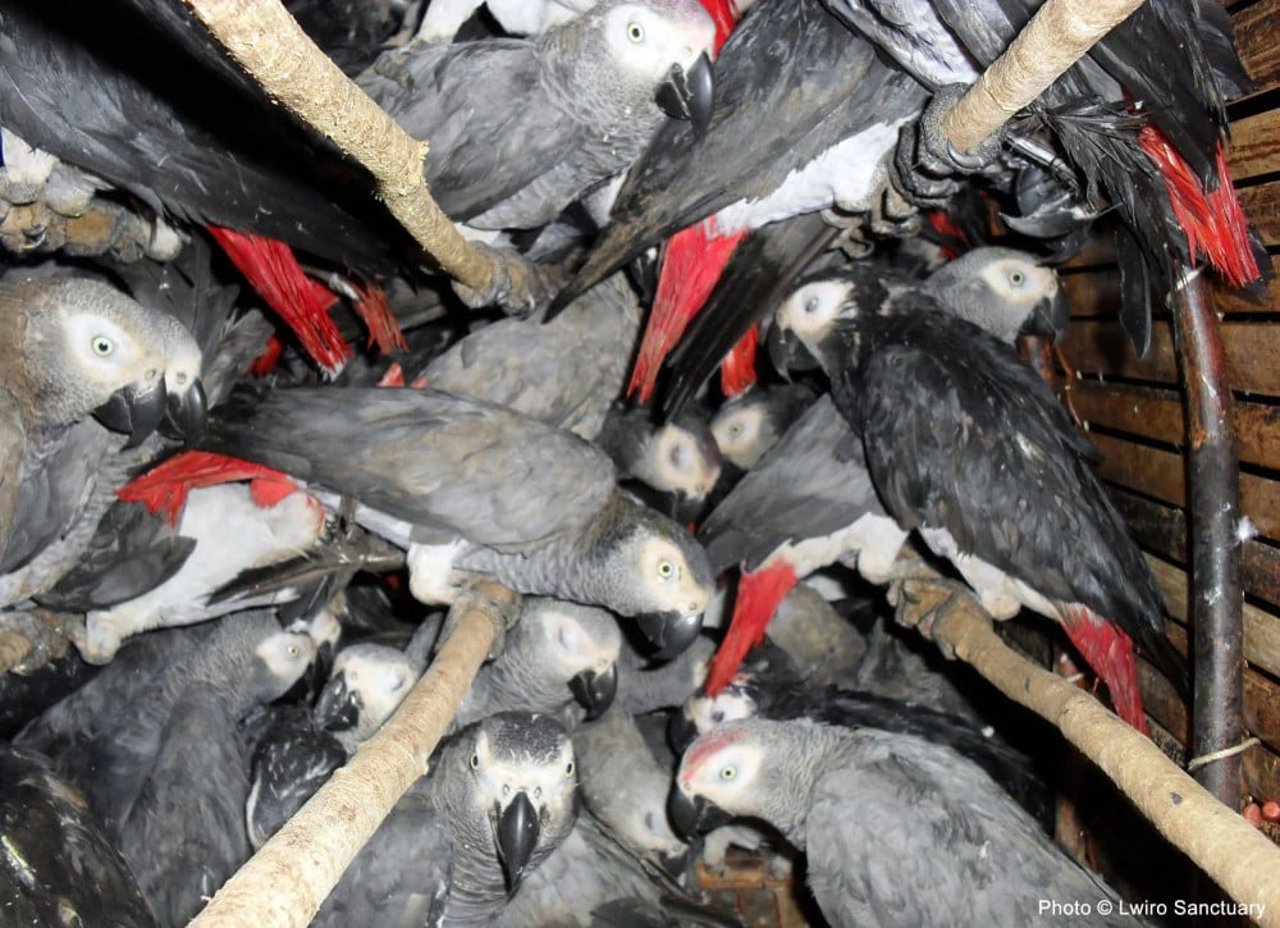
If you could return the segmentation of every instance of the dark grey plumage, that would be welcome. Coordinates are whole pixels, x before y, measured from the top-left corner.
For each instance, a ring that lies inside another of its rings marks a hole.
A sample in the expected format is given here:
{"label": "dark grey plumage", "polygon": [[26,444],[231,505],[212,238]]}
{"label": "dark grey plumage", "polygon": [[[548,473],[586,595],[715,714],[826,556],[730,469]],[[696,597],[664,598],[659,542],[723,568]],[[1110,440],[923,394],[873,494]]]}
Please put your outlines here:
{"label": "dark grey plumage", "polygon": [[[1111,890],[1068,858],[980,769],[951,750],[908,735],[843,730],[803,720],[780,722],[755,720],[733,723],[698,739],[685,754],[677,778],[677,813],[687,825],[708,818],[711,804],[730,815],[764,818],[807,855],[807,883],[829,923],[838,925],[911,926],[938,924],[1072,924],[1074,916],[1039,913],[1036,900],[1117,900]],[[1096,915],[1098,925],[1138,925],[1128,914]]]}
{"label": "dark grey plumage", "polygon": [[[548,716],[511,712],[493,716],[461,731],[437,751],[429,775],[413,784],[351,865],[323,905],[315,922],[316,926],[403,925],[482,926],[492,922],[525,872],[535,870],[572,830],[577,814],[576,774],[572,744],[562,727]],[[538,823],[536,837],[517,873],[505,872],[504,820],[520,802],[531,803]]]}
{"label": "dark grey plumage", "polygon": [[710,427],[723,457],[744,471],[752,468],[816,399],[813,389],[801,384],[758,385],[737,397],[726,401],[715,413],[711,420]]}
{"label": "dark grey plumage", "polygon": [[661,424],[654,422],[652,410],[645,407],[615,408],[610,411],[596,440],[598,444],[613,460],[623,478],[634,480],[657,492],[695,503],[700,502],[709,495],[720,477],[722,466],[720,453],[704,415],[693,409],[686,409],[669,421]]}

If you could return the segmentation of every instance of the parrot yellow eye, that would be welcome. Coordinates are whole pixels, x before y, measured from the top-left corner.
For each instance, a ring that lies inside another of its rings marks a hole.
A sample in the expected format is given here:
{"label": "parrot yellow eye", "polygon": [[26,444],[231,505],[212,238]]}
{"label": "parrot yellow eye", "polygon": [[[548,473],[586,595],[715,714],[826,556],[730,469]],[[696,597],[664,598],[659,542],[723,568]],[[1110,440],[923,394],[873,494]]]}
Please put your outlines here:
{"label": "parrot yellow eye", "polygon": [[735,767],[731,766],[726,766],[720,770],[720,778],[725,781],[730,781],[735,778],[737,771]]}
{"label": "parrot yellow eye", "polygon": [[1012,285],[1016,287],[1021,286],[1025,280],[1025,275],[1020,271],[1014,270],[1009,275],[1009,280]]}
{"label": "parrot yellow eye", "polygon": [[729,427],[729,434],[733,437],[739,437],[743,431],[743,425],[735,423]]}
{"label": "parrot yellow eye", "polygon": [[644,29],[639,23],[633,22],[629,22],[627,28],[627,36],[632,43],[638,44],[644,40]]}
{"label": "parrot yellow eye", "polygon": [[566,778],[572,778],[574,775],[576,769],[575,762],[570,760],[566,766],[565,774]]}
{"label": "parrot yellow eye", "polygon": [[478,770],[480,765],[480,761],[478,753],[473,753],[470,759],[470,763],[471,769]]}
{"label": "parrot yellow eye", "polygon": [[296,657],[300,655],[301,649],[296,645],[290,645],[287,650],[288,655],[291,657]]}
{"label": "parrot yellow eye", "polygon": [[675,566],[670,560],[662,560],[658,566],[658,575],[663,579],[669,579],[675,575]]}
{"label": "parrot yellow eye", "polygon": [[92,349],[96,355],[103,357],[110,355],[114,349],[114,344],[112,340],[104,336],[98,336],[93,338],[91,345]]}

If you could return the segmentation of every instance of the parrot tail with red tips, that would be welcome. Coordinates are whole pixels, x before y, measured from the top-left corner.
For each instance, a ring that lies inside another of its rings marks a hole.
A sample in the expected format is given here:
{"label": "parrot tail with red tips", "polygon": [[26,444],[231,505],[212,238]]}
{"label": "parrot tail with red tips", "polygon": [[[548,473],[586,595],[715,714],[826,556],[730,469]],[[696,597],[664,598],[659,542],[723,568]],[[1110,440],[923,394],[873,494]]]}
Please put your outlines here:
{"label": "parrot tail with red tips", "polygon": [[279,241],[210,224],[208,230],[235,265],[268,305],[279,314],[314,361],[330,375],[335,375],[353,354],[327,311],[338,299],[328,288],[305,274],[289,246]]}
{"label": "parrot tail with red tips", "polygon": [[1136,661],[1132,640],[1119,628],[1088,608],[1079,604],[1066,606],[1063,626],[1070,640],[1088,664],[1106,684],[1117,714],[1126,722],[1146,736],[1150,734],[1139,688]]}
{"label": "parrot tail with red tips", "polygon": [[705,690],[708,695],[715,696],[732,681],[748,652],[763,641],[766,629],[778,607],[798,581],[794,567],[784,558],[780,558],[756,571],[743,571],[739,580],[732,617],[727,631],[710,664]]}
{"label": "parrot tail with red tips", "polygon": [[657,291],[627,390],[628,397],[638,393],[640,402],[647,402],[653,393],[662,364],[709,296],[738,244],[746,235],[745,231],[717,236],[715,218],[711,218],[678,233],[669,240],[665,248]]}
{"label": "parrot tail with red tips", "polygon": [[190,490],[249,479],[252,498],[261,508],[270,508],[299,489],[298,483],[286,474],[263,465],[216,453],[192,450],[182,452],[135,479],[117,492],[118,499],[128,502],[143,502],[152,513],[163,510],[169,522],[176,525]]}

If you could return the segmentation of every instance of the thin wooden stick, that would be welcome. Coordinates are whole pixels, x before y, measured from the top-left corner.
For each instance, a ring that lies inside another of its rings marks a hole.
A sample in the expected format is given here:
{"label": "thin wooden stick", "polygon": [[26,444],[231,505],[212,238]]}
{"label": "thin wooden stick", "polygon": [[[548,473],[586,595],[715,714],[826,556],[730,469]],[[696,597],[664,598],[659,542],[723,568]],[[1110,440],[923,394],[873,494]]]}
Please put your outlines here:
{"label": "thin wooden stick", "polygon": [[1226,807],[1173,763],[1149,740],[1131,728],[1087,693],[1015,653],[995,633],[990,619],[970,597],[957,597],[936,619],[930,637],[974,668],[1005,695],[1056,725],[1066,738],[1105,773],[1157,829],[1238,902],[1254,906],[1249,915],[1267,928],[1280,928],[1280,849],[1233,810]]}
{"label": "thin wooden stick", "polygon": [[446,730],[490,648],[504,611],[515,607],[516,594],[487,581],[455,609],[461,611],[456,627],[420,681],[380,731],[361,745],[356,753],[217,893],[206,907],[190,924],[190,928],[305,928],[354,857],[369,839],[410,784],[426,772],[427,759]]}
{"label": "thin wooden stick", "polygon": [[467,290],[480,294],[494,293],[507,307],[526,307],[544,297],[551,281],[541,279],[542,270],[511,252],[476,247],[466,241],[430,195],[422,169],[429,143],[411,138],[399,125],[354,83],[310,40],[281,3],[274,0],[183,0],[224,49],[275,101],[327,138],[370,172],[388,209],[443,270]]}
{"label": "thin wooden stick", "polygon": [[996,59],[943,119],[943,133],[957,151],[970,153],[994,134],[1016,113],[1031,103],[1095,44],[1142,5],[1143,0],[1047,0],[1000,57]]}

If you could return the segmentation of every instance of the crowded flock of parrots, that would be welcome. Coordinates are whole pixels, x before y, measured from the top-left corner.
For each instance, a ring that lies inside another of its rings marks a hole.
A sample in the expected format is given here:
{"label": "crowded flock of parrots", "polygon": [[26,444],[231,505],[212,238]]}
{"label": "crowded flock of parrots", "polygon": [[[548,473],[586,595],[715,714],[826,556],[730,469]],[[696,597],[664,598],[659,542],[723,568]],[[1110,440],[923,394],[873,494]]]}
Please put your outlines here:
{"label": "crowded flock of parrots", "polygon": [[793,880],[811,923],[842,926],[1039,925],[1034,901],[1116,898],[1050,838],[1055,777],[1038,748],[1007,729],[1001,705],[927,641],[938,613],[915,610],[922,583],[1040,626],[1070,652],[1122,720],[1146,735],[1137,657],[1187,695],[1187,660],[1167,638],[1165,601],[1097,470],[1098,456],[1055,391],[1053,342],[1072,320],[1055,268],[1100,238],[1112,242],[1122,280],[1120,320],[1140,355],[1151,343],[1151,318],[1197,273],[1243,288],[1259,281],[1259,250],[1226,175],[1226,101],[1248,90],[1223,6],[1213,0],[1150,0],[975,152],[955,149],[944,116],[1036,11],[1024,0],[284,0],[309,37],[412,137],[430,142],[423,168],[431,195],[473,247],[513,253],[554,273],[557,295],[531,303],[456,287],[391,218],[359,165],[272,102],[178,0],[0,0],[0,737],[0,924],[55,926],[180,926],[385,723],[456,628],[449,609],[492,580],[521,595],[439,748],[324,902],[314,924],[340,926],[665,926],[742,924],[692,873],[724,867],[733,846],[759,850]]}

